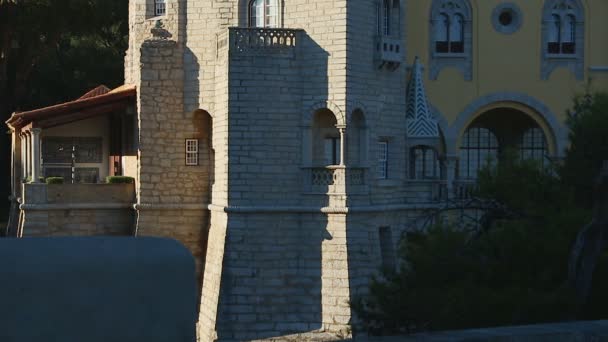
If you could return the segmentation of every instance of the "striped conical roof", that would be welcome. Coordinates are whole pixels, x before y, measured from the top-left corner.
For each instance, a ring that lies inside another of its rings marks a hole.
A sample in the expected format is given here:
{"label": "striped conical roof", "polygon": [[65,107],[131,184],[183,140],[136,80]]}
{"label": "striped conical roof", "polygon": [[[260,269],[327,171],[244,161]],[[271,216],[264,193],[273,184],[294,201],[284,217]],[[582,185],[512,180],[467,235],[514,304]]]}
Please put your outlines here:
{"label": "striped conical roof", "polygon": [[422,67],[417,56],[416,56],[412,69],[411,77],[408,85],[407,94],[407,103],[406,116],[408,137],[413,138],[439,138],[438,125],[436,121],[431,115],[424,86],[422,71]]}

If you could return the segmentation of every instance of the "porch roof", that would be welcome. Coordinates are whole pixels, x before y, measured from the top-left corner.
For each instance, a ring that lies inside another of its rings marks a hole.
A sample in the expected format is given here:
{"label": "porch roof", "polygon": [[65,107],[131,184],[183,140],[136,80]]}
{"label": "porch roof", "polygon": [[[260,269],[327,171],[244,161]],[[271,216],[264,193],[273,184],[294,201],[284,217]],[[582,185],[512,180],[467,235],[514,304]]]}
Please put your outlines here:
{"label": "porch roof", "polygon": [[112,90],[102,85],[88,92],[76,100],[42,108],[23,112],[17,112],[13,113],[6,123],[10,128],[22,128],[30,124],[34,127],[44,128],[56,126],[119,110],[124,109],[134,101],[136,94],[136,89],[135,85],[123,85]]}

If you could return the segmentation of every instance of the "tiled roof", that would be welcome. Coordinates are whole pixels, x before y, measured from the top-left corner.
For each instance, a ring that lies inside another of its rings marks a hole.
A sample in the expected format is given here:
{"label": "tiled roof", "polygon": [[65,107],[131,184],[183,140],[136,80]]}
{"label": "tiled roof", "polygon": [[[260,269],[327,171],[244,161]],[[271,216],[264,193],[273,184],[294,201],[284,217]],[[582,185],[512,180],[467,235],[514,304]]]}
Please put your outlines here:
{"label": "tiled roof", "polygon": [[33,122],[46,121],[44,120],[58,119],[64,116],[71,116],[75,117],[80,114],[90,116],[103,114],[126,107],[136,96],[136,87],[133,85],[124,85],[112,90],[102,85],[88,92],[78,99],[68,102],[29,111],[13,113],[11,117],[5,122],[10,126],[16,128],[20,128]]}

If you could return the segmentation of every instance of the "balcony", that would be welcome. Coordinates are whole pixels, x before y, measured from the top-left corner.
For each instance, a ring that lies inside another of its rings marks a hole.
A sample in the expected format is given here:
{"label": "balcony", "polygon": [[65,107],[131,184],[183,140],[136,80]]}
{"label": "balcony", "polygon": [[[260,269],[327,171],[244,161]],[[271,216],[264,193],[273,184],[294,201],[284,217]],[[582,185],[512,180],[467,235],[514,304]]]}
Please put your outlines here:
{"label": "balcony", "polygon": [[402,46],[401,39],[399,38],[387,36],[381,36],[376,38],[376,44],[375,59],[380,68],[386,66],[392,69],[396,69],[400,64],[403,60],[404,56],[404,52]]}
{"label": "balcony", "polygon": [[474,194],[477,189],[477,181],[468,179],[459,179],[455,180],[453,184],[454,198],[460,200],[465,200],[473,198]]}
{"label": "balcony", "polygon": [[267,28],[249,28],[231,27],[226,31],[218,35],[217,42],[218,55],[226,51],[231,55],[263,55],[274,54],[290,56],[295,56],[295,50],[301,39],[301,29]]}
{"label": "balcony", "polygon": [[346,189],[350,193],[363,192],[366,188],[366,169],[341,166],[329,166],[325,167],[312,167],[304,168],[304,189],[306,193],[325,194],[336,194],[343,193]]}

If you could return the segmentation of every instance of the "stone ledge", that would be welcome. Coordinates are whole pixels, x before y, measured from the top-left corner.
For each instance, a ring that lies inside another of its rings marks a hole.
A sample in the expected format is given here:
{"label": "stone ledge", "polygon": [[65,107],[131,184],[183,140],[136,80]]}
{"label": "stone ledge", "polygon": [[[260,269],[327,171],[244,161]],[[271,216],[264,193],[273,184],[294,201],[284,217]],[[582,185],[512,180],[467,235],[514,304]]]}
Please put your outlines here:
{"label": "stone ledge", "polygon": [[399,341],[422,342],[464,341],[471,342],[494,341],[506,342],[531,341],[552,341],[567,342],[571,341],[582,342],[593,342],[608,341],[608,320],[601,321],[586,321],[519,326],[476,329],[417,334],[406,336],[376,337],[358,337],[353,340],[358,341],[381,342],[395,342]]}

